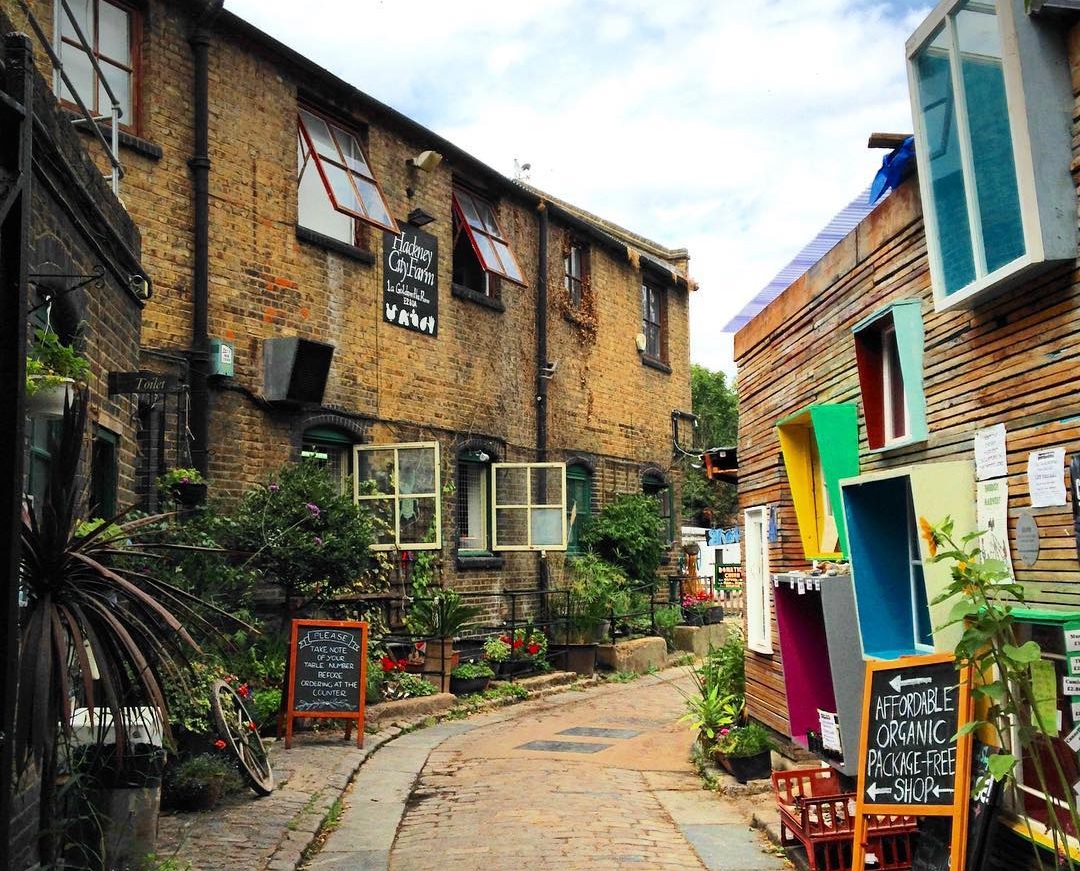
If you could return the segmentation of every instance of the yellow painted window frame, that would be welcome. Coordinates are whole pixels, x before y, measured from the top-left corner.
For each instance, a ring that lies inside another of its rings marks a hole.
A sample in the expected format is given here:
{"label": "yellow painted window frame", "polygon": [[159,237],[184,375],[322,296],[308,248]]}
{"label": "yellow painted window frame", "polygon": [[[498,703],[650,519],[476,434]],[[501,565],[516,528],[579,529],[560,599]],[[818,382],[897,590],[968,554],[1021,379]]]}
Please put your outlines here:
{"label": "yellow painted window frame", "polygon": [[[385,501],[392,503],[394,523],[394,543],[373,543],[369,548],[374,551],[415,550],[442,550],[441,461],[440,447],[437,441],[382,444],[354,445],[353,480],[354,502],[360,506],[366,502]],[[414,450],[428,448],[433,451],[434,471],[434,491],[400,494],[397,489],[399,478],[399,453],[403,450]],[[400,538],[400,517],[399,502],[403,499],[433,499],[435,507],[435,540],[431,542],[403,542]],[[360,494],[360,454],[394,451],[393,493]]]}
{"label": "yellow painted window frame", "polygon": [[[567,545],[566,497],[567,489],[566,463],[493,463],[491,467],[492,480],[491,523],[493,551],[518,551],[531,552],[566,551]],[[556,545],[533,545],[532,540],[532,512],[539,509],[548,510],[558,509],[561,520],[561,542]],[[524,511],[526,515],[526,529],[527,545],[499,545],[498,510]],[[532,503],[532,473],[536,470],[553,470],[559,472],[560,490],[560,498],[558,503]],[[522,469],[526,471],[525,491],[526,495],[526,503],[501,503],[498,485],[499,471],[504,470]]]}

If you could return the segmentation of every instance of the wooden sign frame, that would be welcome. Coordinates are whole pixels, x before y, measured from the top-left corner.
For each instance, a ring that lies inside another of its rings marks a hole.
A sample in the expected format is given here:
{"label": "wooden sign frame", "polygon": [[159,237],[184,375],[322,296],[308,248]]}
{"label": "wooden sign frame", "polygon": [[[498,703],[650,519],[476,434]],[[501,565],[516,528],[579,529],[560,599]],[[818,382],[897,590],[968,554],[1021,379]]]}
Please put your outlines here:
{"label": "wooden sign frame", "polygon": [[[905,657],[895,660],[869,661],[866,666],[864,689],[864,705],[859,760],[852,858],[852,869],[865,868],[867,817],[879,815],[941,816],[952,818],[950,838],[950,871],[964,871],[970,786],[971,747],[972,735],[965,734],[956,739],[956,749],[952,802],[948,804],[892,804],[868,803],[866,778],[870,723],[873,703],[872,682],[875,674],[882,671],[900,671],[945,663],[955,663],[955,656],[949,653]],[[958,688],[956,714],[958,731],[972,720],[972,702],[970,690],[971,668],[956,670]]]}
{"label": "wooden sign frame", "polygon": [[[366,704],[368,624],[364,622],[299,619],[293,619],[291,628],[289,652],[289,667],[287,687],[287,705],[285,719],[285,749],[291,749],[294,718],[330,718],[347,720],[345,740],[349,740],[354,719],[357,727],[357,747],[362,749],[364,740]],[[337,711],[329,710],[315,711],[295,709],[296,699],[295,687],[299,657],[298,652],[298,638],[302,628],[342,629],[359,630],[361,638],[358,664],[355,672],[358,676],[358,707],[356,711]]]}

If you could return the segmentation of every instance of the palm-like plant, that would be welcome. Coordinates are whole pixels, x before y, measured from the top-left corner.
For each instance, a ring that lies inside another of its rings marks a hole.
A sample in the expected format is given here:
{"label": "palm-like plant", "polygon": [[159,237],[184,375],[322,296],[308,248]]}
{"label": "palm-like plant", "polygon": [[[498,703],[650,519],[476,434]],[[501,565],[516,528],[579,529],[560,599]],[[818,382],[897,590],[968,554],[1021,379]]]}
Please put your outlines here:
{"label": "palm-like plant", "polygon": [[[145,566],[155,558],[151,551],[130,542],[140,528],[161,518],[145,518],[124,523],[121,516],[84,532],[76,529],[79,500],[78,474],[86,416],[86,391],[75,393],[51,447],[53,459],[38,514],[24,509],[21,536],[20,582],[26,599],[20,622],[21,639],[15,744],[22,765],[35,761],[40,765],[42,832],[49,832],[55,810],[58,739],[71,735],[72,706],[77,698],[87,709],[100,734],[112,728],[118,757],[127,749],[131,707],[151,707],[168,733],[162,679],[168,671],[183,677],[187,652],[199,649],[174,612],[206,622],[193,608],[201,604],[195,597],[148,574]],[[42,837],[43,860],[53,859],[58,845],[53,837]]]}

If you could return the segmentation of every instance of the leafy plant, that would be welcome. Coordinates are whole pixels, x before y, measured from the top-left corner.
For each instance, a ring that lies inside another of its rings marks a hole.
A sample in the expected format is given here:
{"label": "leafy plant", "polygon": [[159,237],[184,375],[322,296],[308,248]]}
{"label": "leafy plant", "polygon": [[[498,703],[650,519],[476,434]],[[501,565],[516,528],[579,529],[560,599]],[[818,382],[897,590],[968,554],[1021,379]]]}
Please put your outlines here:
{"label": "leafy plant", "polygon": [[1076,866],[1067,845],[1067,834],[1080,831],[1077,799],[1051,735],[1056,735],[1056,722],[1042,722],[1035,687],[1035,670],[1043,655],[1035,640],[1018,645],[1012,612],[1015,605],[1024,605],[1024,586],[1011,581],[1011,575],[1003,560],[985,558],[977,543],[985,532],[973,532],[955,540],[953,520],[948,516],[936,527],[921,517],[918,524],[933,562],[952,561],[950,584],[931,604],[954,600],[946,626],[963,623],[963,631],[954,651],[958,667],[971,666],[971,694],[983,704],[984,715],[962,727],[957,736],[987,728],[994,732],[1002,752],[989,756],[989,776],[1008,785],[1022,808],[1025,802],[1015,774],[1018,763],[1030,763],[1045,801],[1046,821],[1057,856],[1071,870]]}
{"label": "leafy plant", "polygon": [[502,637],[492,637],[485,640],[483,647],[484,656],[488,661],[498,663],[506,661],[510,658],[511,651],[511,647],[508,640],[504,641]]}
{"label": "leafy plant", "polygon": [[656,584],[658,570],[667,546],[666,524],[661,515],[658,502],[652,497],[642,494],[620,494],[582,528],[579,540],[583,546],[619,568],[633,581],[651,586]]}
{"label": "leafy plant", "polygon": [[772,749],[773,743],[770,734],[766,728],[755,721],[751,721],[746,724],[720,728],[717,733],[716,740],[712,750],[714,754],[730,757],[742,757],[753,756]]}
{"label": "leafy plant", "polygon": [[417,675],[406,672],[394,672],[386,675],[386,679],[382,687],[382,695],[385,700],[397,700],[414,697],[420,697],[434,694],[438,691],[432,684]]}
{"label": "leafy plant", "polygon": [[743,638],[735,629],[729,629],[729,633],[722,647],[711,647],[708,652],[699,670],[702,683],[705,688],[718,687],[722,694],[743,697],[745,690],[745,658]]}
{"label": "leafy plant", "polygon": [[703,618],[707,612],[717,606],[718,602],[712,594],[706,590],[698,590],[700,591],[690,592],[683,596],[681,604],[684,614],[693,615],[699,618]]}
{"label": "leafy plant", "polygon": [[657,609],[654,613],[654,621],[657,633],[664,638],[668,652],[674,652],[674,630],[682,621],[681,608],[674,606],[668,606]]}
{"label": "leafy plant", "polygon": [[240,791],[243,785],[235,766],[218,754],[207,753],[191,757],[171,767],[166,773],[163,784],[166,802],[176,807],[191,809],[214,807],[224,796]]}
{"label": "leafy plant", "polygon": [[687,712],[681,719],[686,722],[709,742],[715,741],[721,729],[730,728],[736,724],[742,714],[743,700],[738,696],[722,694],[718,686],[706,687],[699,682],[697,692],[686,694],[685,701]]}
{"label": "leafy plant", "polygon": [[71,346],[61,343],[59,335],[50,329],[37,329],[34,333],[35,338],[28,348],[26,363],[26,396],[32,396],[41,389],[58,386],[68,380],[78,383],[86,383],[90,373],[90,362]]}
{"label": "leafy plant", "polygon": [[430,638],[448,638],[458,634],[463,627],[482,613],[482,608],[466,604],[459,594],[450,588],[433,593],[428,598],[414,600],[405,622],[414,635]]}
{"label": "leafy plant", "polygon": [[459,665],[450,672],[451,677],[463,680],[472,680],[484,678],[494,678],[494,672],[490,667],[482,663],[467,662]]}
{"label": "leafy plant", "polygon": [[195,484],[205,484],[206,480],[196,468],[177,468],[168,471],[156,478],[156,485],[159,491],[164,494],[170,494],[178,485]]}

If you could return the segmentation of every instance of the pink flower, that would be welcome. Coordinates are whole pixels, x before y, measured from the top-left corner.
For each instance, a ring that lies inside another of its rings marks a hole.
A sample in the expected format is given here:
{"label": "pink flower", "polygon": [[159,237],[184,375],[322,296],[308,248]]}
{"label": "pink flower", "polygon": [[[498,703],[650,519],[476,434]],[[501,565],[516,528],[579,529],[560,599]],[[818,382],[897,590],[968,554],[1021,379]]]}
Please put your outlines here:
{"label": "pink flower", "polygon": [[278,484],[274,483],[271,483],[268,488],[270,493],[277,493],[280,489]]}
{"label": "pink flower", "polygon": [[726,727],[720,730],[719,733],[721,736],[725,736],[730,733],[730,729]]}
{"label": "pink flower", "polygon": [[314,503],[307,503],[306,506],[307,510],[314,516],[312,517],[318,518],[321,512],[321,511],[318,505]]}

